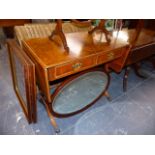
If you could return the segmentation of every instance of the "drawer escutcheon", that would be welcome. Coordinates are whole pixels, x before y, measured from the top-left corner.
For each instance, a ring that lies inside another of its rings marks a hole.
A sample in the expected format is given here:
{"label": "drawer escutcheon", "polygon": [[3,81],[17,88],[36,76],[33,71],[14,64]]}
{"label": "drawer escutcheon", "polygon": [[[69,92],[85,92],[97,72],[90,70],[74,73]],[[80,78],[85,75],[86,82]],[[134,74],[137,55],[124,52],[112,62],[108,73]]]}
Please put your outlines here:
{"label": "drawer escutcheon", "polygon": [[108,60],[110,60],[114,58],[114,54],[115,53],[111,52],[107,54]]}
{"label": "drawer escutcheon", "polygon": [[83,63],[76,63],[72,65],[72,68],[75,70],[81,68],[82,64]]}

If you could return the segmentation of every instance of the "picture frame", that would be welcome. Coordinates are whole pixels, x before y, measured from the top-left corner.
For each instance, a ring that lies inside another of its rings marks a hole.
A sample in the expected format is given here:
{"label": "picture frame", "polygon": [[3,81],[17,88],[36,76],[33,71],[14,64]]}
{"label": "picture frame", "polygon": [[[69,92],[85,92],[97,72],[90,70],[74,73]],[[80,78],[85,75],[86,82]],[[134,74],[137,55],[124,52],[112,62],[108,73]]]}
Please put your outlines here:
{"label": "picture frame", "polygon": [[11,75],[12,75],[13,87],[16,94],[18,100],[25,115],[27,119],[28,123],[35,123],[37,120],[37,114],[36,95],[35,70],[35,66],[34,64],[22,49],[18,46],[16,41],[14,40],[8,40],[7,43],[9,57],[10,61]]}

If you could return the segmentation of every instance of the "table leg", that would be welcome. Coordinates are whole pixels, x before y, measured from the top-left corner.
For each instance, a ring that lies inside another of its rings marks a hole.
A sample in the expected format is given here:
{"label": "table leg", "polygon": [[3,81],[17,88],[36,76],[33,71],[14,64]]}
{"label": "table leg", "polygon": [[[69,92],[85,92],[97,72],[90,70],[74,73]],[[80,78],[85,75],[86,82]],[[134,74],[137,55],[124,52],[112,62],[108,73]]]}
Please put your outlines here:
{"label": "table leg", "polygon": [[46,110],[48,115],[50,119],[50,121],[52,125],[53,126],[56,133],[56,134],[60,133],[60,130],[56,122],[54,117],[51,112],[50,109],[49,105],[45,104]]}
{"label": "table leg", "polygon": [[126,92],[127,90],[127,81],[130,69],[130,67],[126,67],[125,69],[125,73],[123,79],[123,91]]}
{"label": "table leg", "polygon": [[52,114],[51,110],[50,109],[50,105],[49,107],[50,104],[46,101],[45,100],[42,95],[39,95],[39,100],[44,104],[48,115],[50,119],[50,121],[52,125],[54,128],[56,134],[60,133],[60,130],[53,115]]}
{"label": "table leg", "polygon": [[104,91],[106,92],[102,95],[106,96],[109,101],[112,101],[112,99],[109,93],[107,92],[109,91]]}

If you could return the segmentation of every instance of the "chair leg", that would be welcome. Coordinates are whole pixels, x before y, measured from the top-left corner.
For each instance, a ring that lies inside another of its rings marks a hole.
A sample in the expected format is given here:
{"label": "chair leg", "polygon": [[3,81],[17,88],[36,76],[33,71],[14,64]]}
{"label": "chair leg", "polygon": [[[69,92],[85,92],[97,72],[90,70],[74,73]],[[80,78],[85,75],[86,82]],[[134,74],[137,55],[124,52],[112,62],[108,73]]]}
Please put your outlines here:
{"label": "chair leg", "polygon": [[126,92],[127,90],[127,81],[130,69],[130,67],[126,67],[125,69],[125,73],[123,79],[123,92]]}

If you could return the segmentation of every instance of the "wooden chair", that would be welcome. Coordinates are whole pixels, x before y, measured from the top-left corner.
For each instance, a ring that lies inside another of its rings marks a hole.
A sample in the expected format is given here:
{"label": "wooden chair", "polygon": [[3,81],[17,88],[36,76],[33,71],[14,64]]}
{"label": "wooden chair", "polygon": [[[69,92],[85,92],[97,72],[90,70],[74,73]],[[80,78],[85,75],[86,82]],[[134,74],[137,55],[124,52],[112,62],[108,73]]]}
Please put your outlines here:
{"label": "wooden chair", "polygon": [[135,73],[140,77],[145,78],[145,76],[140,73],[140,63],[141,61],[150,57],[154,55],[155,53],[155,31],[145,28],[144,21],[145,20],[139,20],[139,21],[136,28],[124,31],[120,31],[126,33],[126,36],[129,38],[128,41],[130,43],[130,47],[128,51],[122,56],[122,58],[116,60],[106,65],[110,68],[118,73],[122,71],[123,68],[125,68],[125,73],[123,79],[123,91],[125,92],[127,89],[127,81],[129,73],[130,67],[133,66],[135,70]]}

